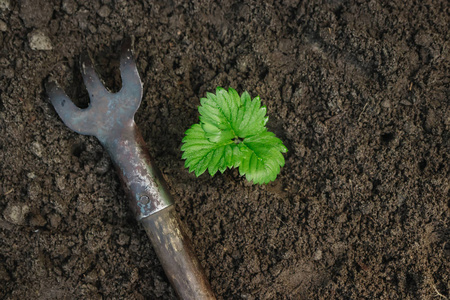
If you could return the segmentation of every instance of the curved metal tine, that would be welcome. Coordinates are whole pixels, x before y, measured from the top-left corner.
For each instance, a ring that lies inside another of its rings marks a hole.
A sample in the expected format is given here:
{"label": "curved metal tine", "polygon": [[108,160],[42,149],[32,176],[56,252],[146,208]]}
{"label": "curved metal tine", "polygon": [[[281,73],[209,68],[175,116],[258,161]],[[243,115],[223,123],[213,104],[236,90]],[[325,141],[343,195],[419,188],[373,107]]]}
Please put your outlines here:
{"label": "curved metal tine", "polygon": [[136,65],[135,61],[133,59],[131,40],[131,37],[126,37],[122,43],[121,48],[120,69],[122,81],[122,88],[119,93],[123,99],[122,100],[127,102],[126,104],[136,108],[136,111],[139,106],[142,98],[143,88],[138,71]]}
{"label": "curved metal tine", "polygon": [[108,97],[111,93],[106,89],[103,83],[100,79],[94,68],[92,61],[89,56],[87,52],[83,52],[80,57],[81,71],[84,83],[89,94],[91,102],[91,105],[95,105],[96,103],[100,103],[108,101]]}
{"label": "curved metal tine", "polygon": [[49,78],[45,84],[46,91],[49,96],[50,100],[56,111],[64,123],[72,130],[78,133],[86,135],[95,135],[94,127],[90,120],[88,111],[80,108],[75,105],[66,94],[62,88],[61,89],[54,79]]}

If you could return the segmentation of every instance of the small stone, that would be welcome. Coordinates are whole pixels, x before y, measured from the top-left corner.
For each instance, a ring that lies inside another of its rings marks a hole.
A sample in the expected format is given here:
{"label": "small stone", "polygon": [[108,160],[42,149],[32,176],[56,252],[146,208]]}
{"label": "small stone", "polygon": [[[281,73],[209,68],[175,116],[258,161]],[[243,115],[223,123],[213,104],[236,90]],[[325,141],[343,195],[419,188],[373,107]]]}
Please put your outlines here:
{"label": "small stone", "polygon": [[60,191],[64,191],[66,186],[65,184],[66,182],[66,178],[65,180],[64,176],[61,176],[57,175],[55,180],[56,184],[56,185]]}
{"label": "small stone", "polygon": [[94,209],[94,207],[89,197],[85,194],[80,194],[78,198],[78,202],[77,206],[78,210],[87,215]]}
{"label": "small stone", "polygon": [[97,163],[94,169],[95,173],[100,174],[98,175],[103,175],[107,173],[109,171],[111,164],[108,158],[104,157],[102,157]]}
{"label": "small stone", "polygon": [[84,214],[88,215],[94,208],[92,203],[88,202],[81,205],[81,210]]}
{"label": "small stone", "polygon": [[66,13],[70,15],[74,13],[77,9],[77,5],[75,1],[73,0],[63,0],[62,3],[62,8]]}
{"label": "small stone", "polygon": [[411,106],[413,104],[409,101],[404,99],[400,101],[400,104],[407,106]]}
{"label": "small stone", "polygon": [[9,79],[14,78],[15,74],[14,69],[10,68],[7,69],[6,68],[3,72],[3,75],[7,78]]}
{"label": "small stone", "polygon": [[386,108],[390,108],[391,106],[391,104],[389,100],[385,100],[381,103],[382,107]]}
{"label": "small stone", "polygon": [[248,71],[249,65],[249,57],[245,56],[239,56],[236,63],[237,67],[240,72],[244,72]]}
{"label": "small stone", "polygon": [[317,261],[322,259],[322,252],[319,248],[314,254],[313,256],[313,260]]}
{"label": "small stone", "polygon": [[57,228],[59,225],[61,221],[61,217],[59,215],[55,214],[54,214],[50,216],[50,224],[53,228]]}
{"label": "small stone", "polygon": [[0,0],[0,10],[9,10],[10,8],[10,0]]}
{"label": "small stone", "polygon": [[[10,60],[6,58],[0,58],[0,67],[3,68],[8,67],[10,64]],[[1,20],[0,22],[2,22]]]}
{"label": "small stone", "polygon": [[343,213],[337,218],[337,222],[339,223],[343,223],[347,221],[347,215],[344,213]]}
{"label": "small stone", "polygon": [[414,40],[417,45],[423,46],[425,47],[430,45],[433,41],[433,40],[432,36],[428,33],[423,31],[420,31],[415,35]]}
{"label": "small stone", "polygon": [[32,153],[36,155],[36,156],[40,158],[42,157],[43,147],[39,142],[36,141],[31,144],[31,149]]}
{"label": "small stone", "polygon": [[327,126],[322,123],[323,122],[317,121],[314,125],[314,131],[319,134],[321,134],[325,133],[327,129],[326,127]]}
{"label": "small stone", "polygon": [[111,11],[111,10],[108,5],[103,5],[97,12],[99,16],[103,17],[104,18],[108,17],[110,15]]}
{"label": "small stone", "polygon": [[95,34],[97,31],[97,29],[94,25],[90,24],[88,25],[89,31],[93,34]]}
{"label": "small stone", "polygon": [[42,50],[46,51],[51,50],[53,49],[51,41],[42,31],[36,30],[32,32],[28,35],[28,37],[29,43],[32,50]]}
{"label": "small stone", "polygon": [[139,272],[137,268],[134,268],[131,274],[130,278],[130,282],[133,283],[137,282],[139,279]]}
{"label": "small stone", "polygon": [[38,182],[34,181],[33,181],[27,185],[27,194],[29,199],[33,201],[38,201],[41,197],[42,193],[42,189]]}
{"label": "small stone", "polygon": [[85,276],[85,278],[86,282],[91,283],[95,283],[98,279],[98,274],[96,270],[95,269],[93,270]]}
{"label": "small stone", "polygon": [[373,207],[374,209],[374,204],[371,202],[363,204],[362,204],[360,209],[362,214],[364,215],[368,215],[368,214],[372,213]]}
{"label": "small stone", "polygon": [[80,9],[76,14],[75,19],[77,20],[79,28],[83,30],[87,29],[88,27],[89,21],[88,23],[89,11],[86,9]]}
{"label": "small stone", "polygon": [[8,203],[8,205],[4,211],[3,214],[5,220],[13,224],[20,225],[24,224],[25,217],[29,210],[29,207],[26,205],[20,205]]}
{"label": "small stone", "polygon": [[123,246],[129,243],[130,239],[131,238],[127,235],[123,233],[121,233],[120,232],[119,237],[117,241],[119,245]]}
{"label": "small stone", "polygon": [[428,130],[431,130],[437,126],[440,122],[439,118],[439,114],[435,114],[437,113],[433,110],[431,108],[428,112],[428,116],[427,114],[425,125]]}
{"label": "small stone", "polygon": [[104,24],[100,24],[98,27],[98,31],[100,34],[104,34],[109,35],[111,34],[111,30],[108,26]]}
{"label": "small stone", "polygon": [[7,25],[4,21],[0,20],[0,31],[4,32],[7,31]]}

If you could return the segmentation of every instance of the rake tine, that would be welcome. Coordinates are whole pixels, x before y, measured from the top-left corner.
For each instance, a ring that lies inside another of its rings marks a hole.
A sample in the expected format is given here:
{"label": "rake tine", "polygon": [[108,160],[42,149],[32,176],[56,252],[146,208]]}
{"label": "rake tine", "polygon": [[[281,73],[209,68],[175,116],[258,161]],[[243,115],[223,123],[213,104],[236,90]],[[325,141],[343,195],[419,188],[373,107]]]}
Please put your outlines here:
{"label": "rake tine", "polygon": [[105,87],[95,70],[92,61],[87,52],[85,52],[81,55],[80,60],[81,68],[83,80],[90,97],[92,104],[99,102],[108,101],[107,98],[110,94],[110,93]]}
{"label": "rake tine", "polygon": [[91,108],[83,109],[79,108],[72,102],[63,89],[61,89],[57,83],[53,78],[49,78],[45,84],[45,88],[48,95],[51,100],[52,104],[60,117],[67,126],[74,131],[81,134],[88,135],[93,135],[94,133],[92,130],[87,112]]}
{"label": "rake tine", "polygon": [[137,103],[133,103],[134,105],[139,106],[142,97],[142,93],[143,87],[136,65],[135,61],[133,59],[132,51],[131,38],[127,37],[122,43],[121,48],[120,69],[122,81],[122,88],[119,93],[129,96],[130,100],[138,101]]}

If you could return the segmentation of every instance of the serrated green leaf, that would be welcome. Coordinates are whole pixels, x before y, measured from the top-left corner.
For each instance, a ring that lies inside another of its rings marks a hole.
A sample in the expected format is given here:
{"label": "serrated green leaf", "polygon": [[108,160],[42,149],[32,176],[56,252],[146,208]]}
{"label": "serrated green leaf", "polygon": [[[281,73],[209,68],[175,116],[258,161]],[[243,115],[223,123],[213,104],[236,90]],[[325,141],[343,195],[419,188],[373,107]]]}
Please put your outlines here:
{"label": "serrated green leaf", "polygon": [[286,152],[285,146],[280,152],[281,147],[278,146],[283,143],[272,133],[266,131],[254,136],[250,137],[244,140],[241,147],[246,149],[242,152],[246,154],[242,158],[242,162],[239,171],[241,175],[245,175],[247,180],[260,184],[269,182],[274,180],[279,172],[281,167],[284,166],[285,162],[284,158],[281,152]]}
{"label": "serrated green leaf", "polygon": [[259,96],[251,100],[249,95],[244,93],[243,95],[242,104],[240,108],[240,113],[237,118],[235,124],[236,133],[239,137],[243,138],[258,134],[263,131],[267,130],[265,126],[269,118],[265,117],[266,111],[266,107],[261,105],[261,101]]}
{"label": "serrated green leaf", "polygon": [[183,153],[182,158],[186,160],[184,165],[199,176],[207,170],[212,177],[219,170],[222,174],[227,168],[238,167],[240,174],[248,180],[258,184],[266,183],[274,180],[285,162],[283,155],[288,150],[279,139],[265,127],[268,120],[266,113],[266,107],[261,105],[259,96],[252,100],[249,94],[245,91],[240,97],[233,88],[225,89],[218,87],[215,94],[207,93],[207,97],[200,100],[201,104],[199,108],[200,118],[200,123],[194,125],[186,131],[181,149]]}
{"label": "serrated green leaf", "polygon": [[[191,173],[193,170],[198,177],[208,169],[211,175],[215,174],[219,168],[223,169],[223,166],[218,164],[223,153],[227,145],[232,143],[232,141],[228,141],[223,143],[212,142],[207,139],[205,132],[200,124],[194,124],[191,128],[186,131],[186,135],[183,139],[183,144],[180,150],[184,151],[182,158],[186,160],[185,165]],[[217,164],[217,165],[212,166],[212,164]]]}

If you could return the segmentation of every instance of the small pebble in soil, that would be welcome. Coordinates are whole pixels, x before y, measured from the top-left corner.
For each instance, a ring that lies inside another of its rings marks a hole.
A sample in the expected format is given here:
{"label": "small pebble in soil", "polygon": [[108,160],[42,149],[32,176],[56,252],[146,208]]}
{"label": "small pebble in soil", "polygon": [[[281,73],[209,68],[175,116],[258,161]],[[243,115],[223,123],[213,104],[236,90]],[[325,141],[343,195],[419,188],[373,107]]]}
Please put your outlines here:
{"label": "small pebble in soil", "polygon": [[91,213],[94,208],[92,203],[88,202],[89,203],[84,203],[80,205],[79,204],[79,208],[84,214],[89,215]]}
{"label": "small pebble in soil", "polygon": [[12,224],[21,225],[24,223],[26,215],[29,211],[29,207],[26,205],[8,203],[8,205],[4,211],[3,214],[4,219]]}
{"label": "small pebble in soil", "polygon": [[382,107],[386,108],[390,108],[391,106],[391,104],[389,100],[385,100],[381,103]]}
{"label": "small pebble in soil", "polygon": [[29,200],[34,201],[38,201],[40,198],[42,194],[42,189],[39,183],[35,181],[31,181],[27,186],[27,195]]}
{"label": "small pebble in soil", "polygon": [[339,223],[343,223],[347,221],[347,215],[344,213],[343,213],[339,215],[336,221]]}
{"label": "small pebble in soil", "polygon": [[52,214],[50,217],[50,223],[51,227],[56,228],[58,227],[61,221],[61,217],[60,216],[56,214]]}
{"label": "small pebble in soil", "polygon": [[413,104],[407,100],[404,99],[400,101],[400,104],[407,106],[411,106]]}
{"label": "small pebble in soil", "polygon": [[36,155],[38,157],[42,157],[43,147],[39,142],[36,141],[32,143],[31,148],[32,153]]}
{"label": "small pebble in soil", "polygon": [[4,57],[5,58],[0,58],[0,67],[3,68],[4,68],[10,65],[10,61],[8,59]]}
{"label": "small pebble in soil", "polygon": [[0,0],[0,10],[9,10],[10,8],[10,0]]}
{"label": "small pebble in soil", "polygon": [[322,259],[322,251],[319,249],[314,253],[313,258],[316,262],[317,261]]}
{"label": "small pebble in soil", "polygon": [[4,76],[9,79],[13,78],[15,75],[15,73],[13,69],[11,68],[7,68],[9,69],[5,69],[3,72],[3,76]]}
{"label": "small pebble in soil", "polygon": [[108,17],[110,15],[111,11],[111,10],[107,5],[103,5],[97,12],[99,16],[103,17],[104,18]]}
{"label": "small pebble in soil", "polygon": [[60,191],[64,191],[66,187],[65,185],[66,181],[65,177],[63,176],[57,175],[55,180],[56,186]]}
{"label": "small pebble in soil", "polygon": [[75,1],[73,0],[63,0],[62,3],[62,8],[66,13],[70,15],[74,13],[77,9],[77,5]]}
{"label": "small pebble in soil", "polygon": [[109,171],[110,167],[110,162],[108,158],[104,157],[102,157],[97,163],[94,170],[96,174],[100,175],[104,175],[105,174]]}
{"label": "small pebble in soil", "polygon": [[122,246],[123,246],[129,243],[130,239],[131,238],[127,235],[123,233],[120,233],[119,237],[117,241],[118,244]]}
{"label": "small pebble in soil", "polygon": [[0,20],[0,31],[4,32],[7,31],[7,25],[4,21]]}
{"label": "small pebble in soil", "polygon": [[36,31],[31,32],[28,36],[29,43],[32,50],[42,50],[46,51],[51,50],[53,49],[52,44],[48,36],[46,36],[43,32],[39,30],[34,30]]}
{"label": "small pebble in soil", "polygon": [[84,30],[89,27],[88,26],[89,22],[88,23],[89,12],[87,9],[81,8],[76,14],[75,19],[78,23],[79,28],[83,30]]}
{"label": "small pebble in soil", "polygon": [[91,283],[95,283],[98,279],[98,274],[97,270],[93,269],[95,270],[93,270],[89,273],[88,274],[84,279],[87,281],[85,282]]}

